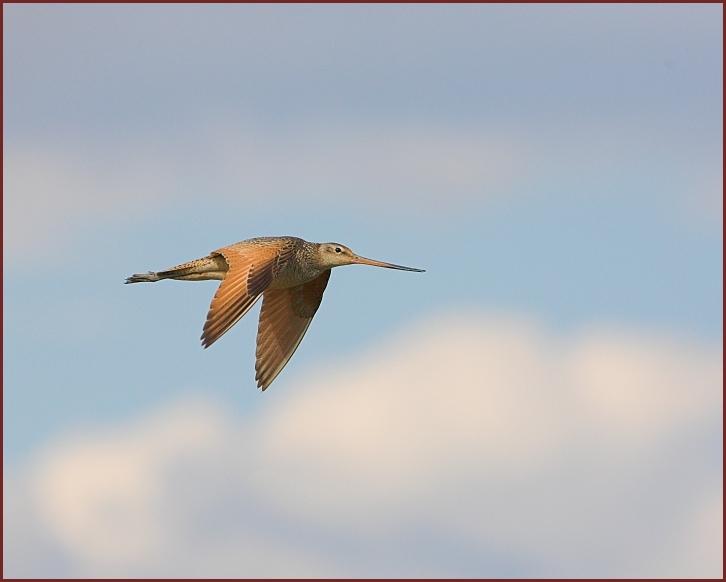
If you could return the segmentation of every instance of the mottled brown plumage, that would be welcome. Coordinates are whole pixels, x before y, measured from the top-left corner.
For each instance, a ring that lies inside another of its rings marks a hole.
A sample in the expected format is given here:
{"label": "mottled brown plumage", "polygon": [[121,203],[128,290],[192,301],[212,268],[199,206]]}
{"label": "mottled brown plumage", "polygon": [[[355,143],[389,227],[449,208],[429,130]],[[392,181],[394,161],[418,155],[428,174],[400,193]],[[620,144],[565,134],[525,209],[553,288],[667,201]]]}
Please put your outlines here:
{"label": "mottled brown plumage", "polygon": [[219,249],[206,256],[163,271],[131,275],[125,283],[150,282],[171,279],[192,281],[213,279],[222,281],[211,302],[201,338],[203,347],[209,347],[243,317],[260,297],[264,297],[258,328],[256,356],[256,378],[258,387],[265,390],[282,370],[296,350],[321,302],[333,267],[351,264],[364,264],[395,269],[421,272],[421,270],[364,258],[339,243],[311,243],[295,237],[262,237],[245,240]]}

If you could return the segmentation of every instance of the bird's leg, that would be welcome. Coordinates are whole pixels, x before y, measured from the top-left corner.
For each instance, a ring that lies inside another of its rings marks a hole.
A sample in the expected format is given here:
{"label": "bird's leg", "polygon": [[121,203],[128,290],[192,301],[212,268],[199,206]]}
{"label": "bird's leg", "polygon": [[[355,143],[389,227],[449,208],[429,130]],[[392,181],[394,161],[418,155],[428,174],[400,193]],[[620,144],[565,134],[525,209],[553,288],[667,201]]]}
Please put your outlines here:
{"label": "bird's leg", "polygon": [[228,265],[224,258],[220,255],[213,254],[202,258],[187,262],[165,270],[157,272],[150,272],[133,275],[126,279],[126,283],[149,282],[155,282],[164,279],[171,279],[188,281],[211,280],[223,280],[228,269]]}

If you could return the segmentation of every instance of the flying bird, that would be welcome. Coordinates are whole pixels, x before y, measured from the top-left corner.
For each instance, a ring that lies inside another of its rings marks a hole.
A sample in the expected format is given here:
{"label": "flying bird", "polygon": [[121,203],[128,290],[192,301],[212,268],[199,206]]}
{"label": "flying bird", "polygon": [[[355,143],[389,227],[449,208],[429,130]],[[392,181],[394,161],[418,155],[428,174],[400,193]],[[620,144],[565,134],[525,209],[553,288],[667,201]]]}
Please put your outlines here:
{"label": "flying bird", "polygon": [[262,295],[263,299],[258,328],[255,365],[257,386],[264,391],[280,373],[295,352],[308,328],[321,302],[333,267],[360,264],[408,271],[425,272],[422,270],[370,259],[358,255],[345,245],[338,243],[311,243],[294,236],[252,238],[219,249],[202,258],[196,259],[162,271],[130,275],[125,283],[155,282],[165,279],[187,281],[222,280],[211,302],[201,338],[203,347],[208,348],[245,315]]}

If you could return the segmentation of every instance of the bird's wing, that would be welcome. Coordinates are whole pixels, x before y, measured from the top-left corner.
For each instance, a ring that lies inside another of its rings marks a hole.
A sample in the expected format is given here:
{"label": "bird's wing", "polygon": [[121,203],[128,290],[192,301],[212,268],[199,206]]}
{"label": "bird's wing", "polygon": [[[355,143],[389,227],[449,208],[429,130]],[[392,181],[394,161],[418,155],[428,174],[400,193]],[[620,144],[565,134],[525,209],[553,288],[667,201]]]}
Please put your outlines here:
{"label": "bird's wing", "polygon": [[294,246],[285,240],[263,245],[237,244],[222,248],[211,253],[223,256],[229,266],[226,276],[218,288],[211,302],[201,338],[203,347],[209,347],[233,326],[254,304],[261,294],[270,284],[276,271],[289,256]]}
{"label": "bird's wing", "polygon": [[260,316],[257,339],[256,358],[256,378],[258,387],[265,390],[282,370],[296,350],[308,328],[322,300],[323,293],[330,277],[329,269],[316,278],[304,284],[284,289],[269,289],[264,292],[264,298]]}

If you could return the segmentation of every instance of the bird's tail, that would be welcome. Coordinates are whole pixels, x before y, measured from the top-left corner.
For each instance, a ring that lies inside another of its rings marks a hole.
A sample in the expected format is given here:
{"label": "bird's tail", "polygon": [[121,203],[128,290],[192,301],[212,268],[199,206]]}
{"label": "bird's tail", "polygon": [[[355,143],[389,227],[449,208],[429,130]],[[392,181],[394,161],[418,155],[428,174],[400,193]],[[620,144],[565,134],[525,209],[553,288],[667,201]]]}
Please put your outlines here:
{"label": "bird's tail", "polygon": [[126,284],[144,282],[154,282],[158,281],[162,279],[156,272],[151,272],[138,274],[134,274],[127,278],[125,282]]}
{"label": "bird's tail", "polygon": [[139,274],[134,274],[126,279],[125,283],[154,282],[166,279],[171,279],[188,281],[213,280],[223,280],[228,269],[228,265],[223,256],[214,253],[205,257],[187,262],[168,269],[157,272],[150,272]]}

